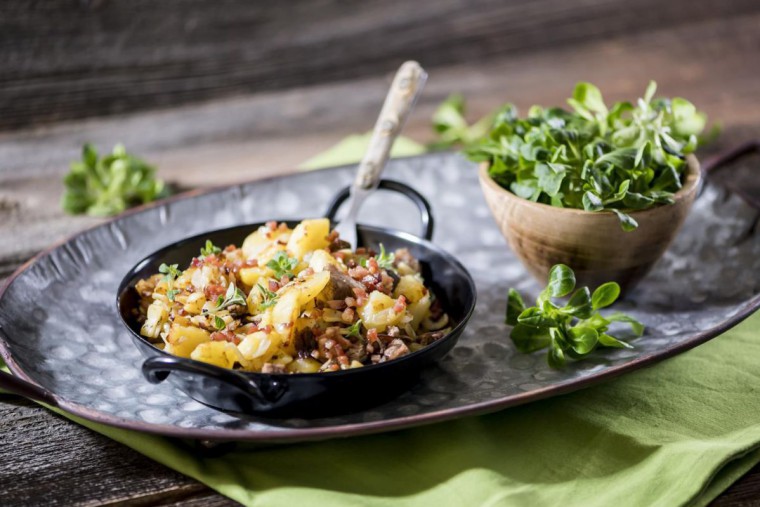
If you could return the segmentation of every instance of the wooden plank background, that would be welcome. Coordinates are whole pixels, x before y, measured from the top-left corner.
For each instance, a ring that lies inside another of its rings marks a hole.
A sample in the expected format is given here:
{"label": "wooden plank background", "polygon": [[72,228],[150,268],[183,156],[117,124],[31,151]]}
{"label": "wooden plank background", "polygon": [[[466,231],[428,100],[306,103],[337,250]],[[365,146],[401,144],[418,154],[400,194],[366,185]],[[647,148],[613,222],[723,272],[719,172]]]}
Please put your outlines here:
{"label": "wooden plank background", "polygon": [[[316,0],[253,2],[242,0],[57,0],[4,0],[0,6],[0,129],[100,115],[130,113],[141,109],[179,105],[202,100],[373,76],[384,73],[404,59],[417,58],[429,67],[509,56],[597,40],[613,40],[683,25],[697,26],[716,18],[738,18],[760,12],[760,3],[755,0],[576,0],[439,0],[433,1],[377,0],[348,1]],[[693,34],[693,39],[717,35],[702,32]]]}
{"label": "wooden plank background", "polygon": [[[429,118],[436,105],[453,91],[465,92],[473,119],[508,100],[521,106],[562,103],[576,81],[589,80],[599,85],[610,100],[636,97],[652,78],[659,82],[662,93],[686,96],[724,126],[720,140],[700,152],[701,157],[760,135],[760,2],[750,0],[710,1],[537,0],[341,1],[336,0],[272,2],[173,0],[150,2],[142,0],[43,1],[4,0],[0,10],[0,280],[33,254],[100,219],[65,216],[58,207],[62,176],[84,142],[91,141],[104,151],[117,142],[159,166],[162,177],[189,187],[231,183],[294,170],[298,163],[334,144],[345,135],[371,129],[395,67],[404,59],[417,58],[430,72],[428,87],[404,133],[423,142],[431,139]],[[232,505],[200,484],[24,400],[0,394],[0,505]],[[760,471],[756,469],[715,502],[719,506],[760,505]]]}

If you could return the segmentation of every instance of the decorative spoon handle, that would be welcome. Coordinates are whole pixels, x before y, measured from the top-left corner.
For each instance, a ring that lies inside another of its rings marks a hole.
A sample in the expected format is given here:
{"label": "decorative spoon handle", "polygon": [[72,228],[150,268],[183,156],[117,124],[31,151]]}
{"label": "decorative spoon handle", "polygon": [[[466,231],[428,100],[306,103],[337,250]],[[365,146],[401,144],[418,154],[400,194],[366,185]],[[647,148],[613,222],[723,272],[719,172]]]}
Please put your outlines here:
{"label": "decorative spoon handle", "polygon": [[397,71],[374,128],[368,149],[360,163],[351,189],[347,211],[336,228],[341,238],[357,248],[356,218],[360,207],[364,200],[376,187],[389,156],[393,144],[404,125],[427,79],[427,74],[416,61],[406,61]]}
{"label": "decorative spoon handle", "polygon": [[354,188],[366,190],[374,189],[378,182],[383,169],[388,159],[390,151],[394,142],[404,125],[427,79],[427,75],[420,65],[414,61],[406,61],[397,71],[374,128],[368,149],[359,165],[354,184]]}

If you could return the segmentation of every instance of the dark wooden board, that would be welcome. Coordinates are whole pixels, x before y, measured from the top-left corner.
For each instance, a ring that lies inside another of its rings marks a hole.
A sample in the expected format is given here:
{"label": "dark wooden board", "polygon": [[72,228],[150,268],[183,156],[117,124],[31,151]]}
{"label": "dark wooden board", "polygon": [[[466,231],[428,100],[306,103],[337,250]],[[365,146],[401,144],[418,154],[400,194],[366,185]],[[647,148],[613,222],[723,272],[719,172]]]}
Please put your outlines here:
{"label": "dark wooden board", "polygon": [[[0,7],[0,129],[107,114],[124,114],[140,109],[170,106],[241,94],[385,74],[404,59],[417,58],[430,68],[500,56],[520,56],[528,52],[594,40],[620,38],[661,29],[759,13],[760,3],[753,0],[668,0],[588,0],[580,3],[561,0],[501,0],[413,2],[402,0],[251,2],[243,0],[161,0],[66,0],[55,2],[35,0],[5,0]],[[683,45],[707,34],[701,33],[674,43]]]}

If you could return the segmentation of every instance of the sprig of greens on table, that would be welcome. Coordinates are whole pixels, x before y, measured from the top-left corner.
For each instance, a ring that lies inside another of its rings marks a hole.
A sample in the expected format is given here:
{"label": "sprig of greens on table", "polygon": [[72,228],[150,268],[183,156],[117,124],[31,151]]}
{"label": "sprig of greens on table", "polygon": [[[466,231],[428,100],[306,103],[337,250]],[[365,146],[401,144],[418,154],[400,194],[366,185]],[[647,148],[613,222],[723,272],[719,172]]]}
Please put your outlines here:
{"label": "sprig of greens on table", "polygon": [[639,225],[627,212],[672,202],[672,195],[681,188],[686,167],[685,157],[697,148],[699,135],[706,125],[706,115],[684,98],[654,98],[656,83],[651,81],[643,97],[635,103],[618,102],[608,109],[598,88],[590,83],[577,83],[569,103],[572,109],[531,107],[526,118],[519,118],[515,105],[507,104],[495,114],[488,135],[478,137],[486,118],[469,127],[464,119],[462,99],[449,99],[441,105],[434,117],[434,127],[440,134],[443,144],[460,143],[470,160],[490,163],[489,174],[498,184],[523,198],[554,206],[616,213],[625,231],[634,230]]}
{"label": "sprig of greens on table", "polygon": [[[558,264],[550,270],[548,284],[538,297],[535,306],[526,308],[522,298],[515,289],[509,289],[506,316],[506,324],[513,326],[510,336],[519,352],[528,353],[548,348],[547,363],[553,368],[562,368],[568,358],[579,359],[589,354],[598,347],[633,348],[629,344],[617,338],[608,331],[612,322],[628,323],[636,336],[642,336],[645,327],[634,318],[619,312],[603,317],[598,311],[613,304],[620,295],[620,286],[614,282],[605,283],[591,293],[588,287],[582,287],[574,291],[576,282],[573,270],[566,265]],[[551,298],[562,298],[570,296],[564,305],[560,306]]]}
{"label": "sprig of greens on table", "polygon": [[115,215],[134,205],[147,203],[169,195],[169,190],[162,180],[156,178],[154,167],[127,153],[123,145],[117,144],[110,155],[100,157],[92,145],[84,144],[81,161],[72,162],[69,173],[63,178],[65,190],[61,203],[63,210],[71,214],[86,214],[96,216],[106,216]]}

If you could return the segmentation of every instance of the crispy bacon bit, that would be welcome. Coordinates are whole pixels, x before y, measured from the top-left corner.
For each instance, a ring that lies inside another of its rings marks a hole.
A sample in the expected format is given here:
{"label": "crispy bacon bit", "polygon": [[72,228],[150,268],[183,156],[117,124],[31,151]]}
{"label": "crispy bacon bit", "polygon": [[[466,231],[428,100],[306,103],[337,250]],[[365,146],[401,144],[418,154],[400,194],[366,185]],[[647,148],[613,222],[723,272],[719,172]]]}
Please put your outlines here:
{"label": "crispy bacon bit", "polygon": [[283,286],[290,282],[290,278],[286,275],[283,275],[280,280],[280,285]]}
{"label": "crispy bacon bit", "polygon": [[357,302],[356,298],[351,297],[347,297],[344,301],[345,301],[345,305],[348,307],[353,307],[353,308],[357,307]]}
{"label": "crispy bacon bit", "polygon": [[270,231],[274,231],[276,230],[278,225],[276,221],[267,221],[265,225]]}
{"label": "crispy bacon bit", "polygon": [[365,268],[361,266],[357,266],[353,268],[350,268],[348,272],[349,276],[356,280],[361,280],[366,277],[370,276],[370,272]]}
{"label": "crispy bacon bit", "polygon": [[267,325],[262,328],[258,329],[261,331],[266,334],[270,334],[272,331],[272,327],[271,325]]}
{"label": "crispy bacon bit", "polygon": [[272,280],[270,279],[268,283],[268,289],[272,292],[277,292],[281,287],[280,283],[276,282],[278,281]]}
{"label": "crispy bacon bit", "polygon": [[248,268],[254,267],[258,267],[258,259],[254,258],[252,259],[248,259],[243,262],[242,266]]}
{"label": "crispy bacon bit", "polygon": [[202,260],[196,257],[194,257],[191,262],[191,266],[195,268],[198,268],[202,266],[203,264]]}
{"label": "crispy bacon bit", "polygon": [[374,328],[370,328],[367,332],[367,338],[370,343],[372,343],[378,341],[378,333],[376,329]]}
{"label": "crispy bacon bit", "polygon": [[232,343],[237,345],[242,341],[239,337],[230,331],[226,330],[221,331],[217,331],[212,333],[210,337],[211,341],[224,341]]}
{"label": "crispy bacon bit", "polygon": [[372,257],[367,260],[367,267],[370,273],[374,275],[378,273],[380,269],[378,264],[376,258]]}
{"label": "crispy bacon bit", "polygon": [[237,248],[234,244],[230,244],[225,247],[223,251],[225,253],[229,253],[237,249]]}
{"label": "crispy bacon bit", "polygon": [[391,360],[409,354],[410,352],[409,348],[406,345],[401,339],[394,339],[388,346],[385,350],[383,354],[383,360]]}
{"label": "crispy bacon bit", "polygon": [[394,305],[393,309],[395,313],[400,313],[404,312],[407,306],[407,301],[404,295],[399,296],[399,297]]}
{"label": "crispy bacon bit", "polygon": [[327,301],[327,306],[334,310],[342,310],[346,309],[347,305],[347,300],[350,298],[346,298],[346,300],[331,300]]}
{"label": "crispy bacon bit", "polygon": [[204,288],[204,294],[207,301],[214,301],[220,296],[224,295],[226,292],[226,287],[218,284],[210,284]]}
{"label": "crispy bacon bit", "polygon": [[348,324],[352,324],[354,320],[356,311],[352,308],[346,308],[343,312],[341,316],[341,318],[344,322]]}

